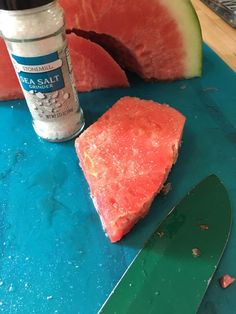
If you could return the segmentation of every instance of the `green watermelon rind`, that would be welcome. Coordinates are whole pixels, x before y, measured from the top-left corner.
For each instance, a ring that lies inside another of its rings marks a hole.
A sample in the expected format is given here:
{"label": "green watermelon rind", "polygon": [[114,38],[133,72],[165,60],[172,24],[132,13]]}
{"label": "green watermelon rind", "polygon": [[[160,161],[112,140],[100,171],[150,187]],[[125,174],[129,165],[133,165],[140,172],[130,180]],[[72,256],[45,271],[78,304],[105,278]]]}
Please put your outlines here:
{"label": "green watermelon rind", "polygon": [[196,28],[197,28],[199,32],[199,36],[195,38],[199,40],[199,46],[198,51],[199,55],[199,65],[197,69],[198,76],[201,76],[202,74],[203,56],[202,43],[203,45],[202,31],[199,19],[194,7],[193,6],[191,2],[189,2],[190,5],[193,12],[193,20],[196,24]]}
{"label": "green watermelon rind", "polygon": [[189,78],[201,76],[202,72],[202,61],[203,57],[202,52],[202,33],[200,23],[196,12],[190,0],[161,0],[162,4],[168,9],[175,20],[179,28],[180,32],[183,36],[185,46],[185,50],[187,54],[185,61],[185,78]]}

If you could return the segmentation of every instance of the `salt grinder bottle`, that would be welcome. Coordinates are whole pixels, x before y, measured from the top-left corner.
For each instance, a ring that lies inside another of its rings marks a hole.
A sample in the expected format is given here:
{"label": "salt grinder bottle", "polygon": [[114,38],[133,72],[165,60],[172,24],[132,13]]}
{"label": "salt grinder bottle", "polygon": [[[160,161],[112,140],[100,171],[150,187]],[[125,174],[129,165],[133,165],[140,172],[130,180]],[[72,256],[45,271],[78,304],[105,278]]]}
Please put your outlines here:
{"label": "salt grinder bottle", "polygon": [[0,0],[0,29],[4,39],[30,111],[33,118],[33,126],[37,134],[44,139],[57,142],[71,139],[80,133],[84,126],[84,121],[82,109],[80,107],[77,92],[75,86],[71,63],[66,38],[64,23],[64,13],[57,1],[47,0]]}

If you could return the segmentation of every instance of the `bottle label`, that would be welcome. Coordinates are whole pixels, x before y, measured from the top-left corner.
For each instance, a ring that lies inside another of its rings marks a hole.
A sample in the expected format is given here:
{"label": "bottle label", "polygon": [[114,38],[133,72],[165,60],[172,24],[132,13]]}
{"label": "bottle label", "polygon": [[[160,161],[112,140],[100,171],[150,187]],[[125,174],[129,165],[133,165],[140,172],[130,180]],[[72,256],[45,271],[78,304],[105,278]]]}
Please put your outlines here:
{"label": "bottle label", "polygon": [[60,51],[43,56],[33,57],[26,57],[16,56],[15,54],[11,54],[13,64],[30,110],[34,119],[43,121],[56,120],[59,118],[64,117],[79,110],[79,103],[73,77],[71,64],[67,46]]}

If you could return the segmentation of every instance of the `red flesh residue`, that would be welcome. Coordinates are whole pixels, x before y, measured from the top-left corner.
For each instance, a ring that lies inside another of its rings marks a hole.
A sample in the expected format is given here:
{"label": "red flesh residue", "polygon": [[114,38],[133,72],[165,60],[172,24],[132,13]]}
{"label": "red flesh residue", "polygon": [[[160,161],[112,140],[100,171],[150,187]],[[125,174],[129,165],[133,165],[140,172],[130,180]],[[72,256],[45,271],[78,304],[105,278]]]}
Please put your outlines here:
{"label": "red flesh residue", "polygon": [[227,274],[223,276],[220,278],[220,286],[224,289],[231,285],[235,280],[235,278],[230,276],[230,275]]}

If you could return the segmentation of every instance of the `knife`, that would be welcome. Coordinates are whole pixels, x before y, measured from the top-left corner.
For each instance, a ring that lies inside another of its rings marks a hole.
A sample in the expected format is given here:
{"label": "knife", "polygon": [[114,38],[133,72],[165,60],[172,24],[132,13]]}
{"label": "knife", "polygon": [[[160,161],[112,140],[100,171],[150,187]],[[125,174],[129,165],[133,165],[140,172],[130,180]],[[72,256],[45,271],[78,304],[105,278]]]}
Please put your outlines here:
{"label": "knife", "polygon": [[100,310],[99,314],[141,314],[145,313],[172,314],[195,314],[197,311],[225,249],[230,233],[232,219],[230,201],[225,187],[215,175],[210,175],[189,192],[183,199],[167,216],[131,264]]}

